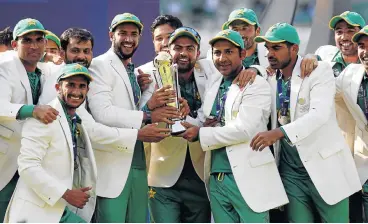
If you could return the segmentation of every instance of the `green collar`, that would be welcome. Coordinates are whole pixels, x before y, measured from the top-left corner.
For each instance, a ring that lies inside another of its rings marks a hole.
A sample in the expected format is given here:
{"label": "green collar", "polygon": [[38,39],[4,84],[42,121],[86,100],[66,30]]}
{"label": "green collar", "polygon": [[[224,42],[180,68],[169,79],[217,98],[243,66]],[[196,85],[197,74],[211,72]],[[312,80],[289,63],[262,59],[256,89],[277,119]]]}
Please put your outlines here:
{"label": "green collar", "polygon": [[[67,111],[65,102],[63,101],[58,97],[60,104],[61,104],[65,114],[67,118],[68,122],[71,122],[72,121],[72,117],[69,115]],[[76,119],[77,119],[77,123],[81,124],[82,122],[81,118],[75,113]]]}
{"label": "green collar", "polygon": [[27,74],[35,73],[36,74],[39,76],[43,73],[42,72],[39,68],[36,67],[35,71],[33,72],[27,72]]}
{"label": "green collar", "polygon": [[[341,64],[345,67],[346,67],[350,64],[348,63],[346,63],[343,58],[342,52],[339,50],[334,56],[332,60],[332,62],[335,62]],[[358,61],[355,63],[360,64],[359,58]]]}

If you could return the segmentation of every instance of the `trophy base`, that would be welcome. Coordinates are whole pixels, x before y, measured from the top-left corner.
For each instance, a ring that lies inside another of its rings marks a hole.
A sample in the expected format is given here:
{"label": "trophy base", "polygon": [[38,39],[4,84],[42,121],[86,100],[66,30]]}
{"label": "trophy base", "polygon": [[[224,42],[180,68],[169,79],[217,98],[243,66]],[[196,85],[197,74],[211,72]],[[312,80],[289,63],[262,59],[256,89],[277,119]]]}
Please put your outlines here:
{"label": "trophy base", "polygon": [[186,131],[186,129],[181,123],[182,121],[181,120],[177,120],[173,125],[169,125],[172,127],[170,127],[171,131],[171,135],[178,135]]}

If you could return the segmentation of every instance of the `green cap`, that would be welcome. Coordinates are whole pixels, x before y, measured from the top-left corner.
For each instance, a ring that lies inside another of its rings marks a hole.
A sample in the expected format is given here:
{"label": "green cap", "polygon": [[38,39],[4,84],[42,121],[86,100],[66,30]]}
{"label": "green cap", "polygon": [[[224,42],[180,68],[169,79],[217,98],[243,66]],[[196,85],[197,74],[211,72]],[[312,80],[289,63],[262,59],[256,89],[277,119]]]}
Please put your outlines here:
{"label": "green cap", "polygon": [[229,29],[229,25],[234,21],[236,20],[240,20],[245,22],[251,25],[257,25],[259,28],[260,26],[258,19],[254,11],[250,9],[244,8],[240,8],[231,12],[231,13],[229,16],[228,21],[223,24],[222,29],[222,30]]}
{"label": "green cap", "polygon": [[42,32],[46,34],[46,31],[44,27],[38,20],[30,18],[25,19],[21,20],[16,24],[16,25],[13,31],[13,39],[15,40],[17,37],[22,36],[28,33],[33,32]]}
{"label": "green cap", "polygon": [[268,42],[275,43],[279,43],[287,41],[288,42],[299,45],[300,44],[300,40],[297,32],[295,28],[291,25],[287,23],[278,23],[270,27],[264,36],[256,36],[254,40],[254,41],[258,43],[267,41]]}
{"label": "green cap", "polygon": [[352,40],[355,44],[356,43],[359,41],[360,37],[364,36],[362,35],[368,36],[368,25],[364,27],[358,32],[353,35]]}
{"label": "green cap", "polygon": [[229,41],[236,46],[242,48],[240,49],[245,49],[244,42],[241,36],[238,32],[228,29],[220,31],[214,38],[212,38],[209,42],[209,43],[212,47],[216,41],[221,40],[225,40]]}
{"label": "green cap", "polygon": [[60,40],[55,34],[50,31],[47,31],[47,33],[45,37],[47,40],[51,40],[55,42],[59,48],[61,47]]}
{"label": "green cap", "polygon": [[188,37],[192,39],[199,45],[200,45],[201,38],[197,31],[194,29],[190,27],[182,27],[178,28],[170,35],[168,44],[170,45],[171,44],[178,38],[184,36]]}
{"label": "green cap", "polygon": [[73,76],[82,75],[86,77],[89,81],[93,81],[93,79],[89,72],[87,68],[77,63],[73,63],[71,64],[65,64],[62,69],[62,73],[59,77],[57,81],[59,82],[59,81]]}
{"label": "green cap", "polygon": [[352,26],[359,26],[362,28],[366,25],[364,18],[359,14],[355,12],[346,11],[341,14],[332,18],[329,23],[329,27],[330,29],[334,29],[337,23],[342,20],[346,21],[346,22]]}
{"label": "green cap", "polygon": [[138,17],[133,14],[129,13],[122,13],[124,14],[119,14],[115,16],[111,23],[110,30],[111,31],[113,31],[115,27],[123,23],[133,23],[138,26],[139,30],[142,31],[143,29],[143,25]]}

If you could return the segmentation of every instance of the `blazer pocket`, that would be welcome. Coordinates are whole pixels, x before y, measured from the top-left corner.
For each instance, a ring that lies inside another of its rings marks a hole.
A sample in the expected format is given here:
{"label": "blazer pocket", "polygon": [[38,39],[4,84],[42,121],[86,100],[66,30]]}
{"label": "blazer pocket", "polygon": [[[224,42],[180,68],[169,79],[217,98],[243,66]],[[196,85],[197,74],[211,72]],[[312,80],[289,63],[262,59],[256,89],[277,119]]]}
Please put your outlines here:
{"label": "blazer pocket", "polygon": [[320,150],[319,153],[323,159],[327,159],[329,157],[341,151],[343,149],[339,147],[335,147],[337,148],[329,148]]}
{"label": "blazer pocket", "polygon": [[8,151],[9,145],[7,143],[3,142],[0,140],[0,156],[2,154],[6,154]]}
{"label": "blazer pocket", "polygon": [[37,206],[42,208],[45,207],[46,202],[42,200],[42,199],[37,196],[32,196],[30,195],[28,196],[24,194],[23,195],[19,195],[19,198],[23,200],[33,204]]}
{"label": "blazer pocket", "polygon": [[274,160],[275,162],[274,156],[273,158],[272,154],[265,154],[267,155],[257,156],[250,159],[249,160],[250,166],[254,168],[255,167],[256,167],[273,162]]}
{"label": "blazer pocket", "polygon": [[0,124],[0,136],[4,137],[5,138],[10,139],[12,136],[14,132],[15,131],[13,131],[10,129]]}

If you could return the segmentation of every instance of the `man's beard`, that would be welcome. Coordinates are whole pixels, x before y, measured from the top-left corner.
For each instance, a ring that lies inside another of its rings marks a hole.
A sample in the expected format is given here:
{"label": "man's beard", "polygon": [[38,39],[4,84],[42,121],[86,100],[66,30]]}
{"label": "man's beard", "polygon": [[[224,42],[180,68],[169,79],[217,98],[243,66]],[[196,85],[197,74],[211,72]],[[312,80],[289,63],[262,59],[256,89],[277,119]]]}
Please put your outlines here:
{"label": "man's beard", "polygon": [[114,42],[113,47],[113,49],[117,56],[122,60],[126,60],[132,58],[132,57],[137,49],[138,47],[137,45],[130,54],[127,54],[123,53],[122,49],[121,48],[121,44]]}
{"label": "man's beard", "polygon": [[77,63],[87,68],[89,68],[90,64],[90,62],[88,60],[84,59],[75,59],[71,61],[66,57],[66,59],[65,63],[68,64]]}

